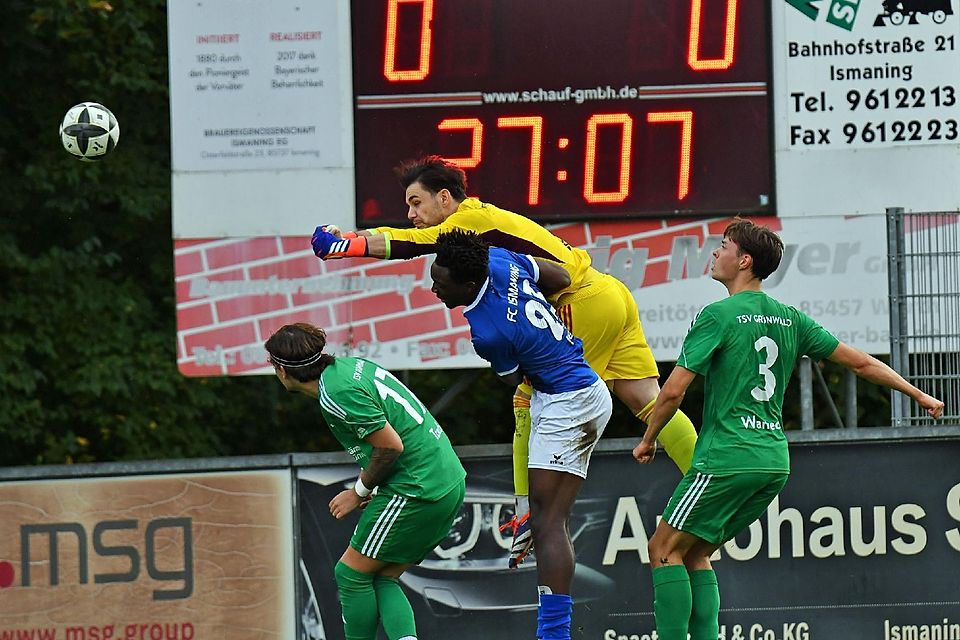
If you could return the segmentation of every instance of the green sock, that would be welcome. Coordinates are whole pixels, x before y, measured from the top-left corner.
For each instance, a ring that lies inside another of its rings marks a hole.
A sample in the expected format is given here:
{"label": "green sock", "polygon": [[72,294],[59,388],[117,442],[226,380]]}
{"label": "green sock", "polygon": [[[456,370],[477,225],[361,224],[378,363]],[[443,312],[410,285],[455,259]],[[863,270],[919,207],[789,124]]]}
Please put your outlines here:
{"label": "green sock", "polygon": [[654,596],[654,610],[657,632],[661,640],[687,640],[688,627],[692,605],[692,599],[690,579],[685,567],[677,565],[660,566],[653,570]]}
{"label": "green sock", "polygon": [[393,640],[406,637],[416,637],[416,628],[413,610],[397,579],[383,576],[376,576],[373,582],[380,614],[381,621],[388,640]]}
{"label": "green sock", "polygon": [[692,595],[692,611],[690,616],[689,631],[691,635],[691,640],[717,640],[719,632],[719,625],[720,595],[716,575],[713,569],[690,571],[690,579]]}
{"label": "green sock", "polygon": [[337,562],[334,572],[341,604],[344,623],[344,634],[345,640],[375,640],[379,618],[377,596],[374,590],[373,575],[359,572],[349,567],[342,562]]}

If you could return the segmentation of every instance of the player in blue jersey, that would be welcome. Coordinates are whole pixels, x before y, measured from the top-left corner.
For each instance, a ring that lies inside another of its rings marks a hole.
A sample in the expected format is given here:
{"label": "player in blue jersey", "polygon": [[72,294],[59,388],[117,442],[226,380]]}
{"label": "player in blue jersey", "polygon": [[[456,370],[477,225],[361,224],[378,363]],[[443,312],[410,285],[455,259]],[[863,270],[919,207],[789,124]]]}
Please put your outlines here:
{"label": "player in blue jersey", "polygon": [[532,383],[531,412],[532,426],[529,444],[529,475],[530,519],[537,556],[539,599],[537,639],[570,639],[572,610],[571,585],[576,562],[566,523],[588,469],[590,456],[612,413],[612,399],[606,385],[584,360],[582,342],[568,331],[545,297],[570,285],[570,274],[558,263],[487,246],[476,234],[455,230],[437,236],[435,261],[431,268],[434,292],[448,308],[466,307],[463,313],[470,326],[474,348],[479,355],[489,361],[502,381],[514,387],[526,376]]}

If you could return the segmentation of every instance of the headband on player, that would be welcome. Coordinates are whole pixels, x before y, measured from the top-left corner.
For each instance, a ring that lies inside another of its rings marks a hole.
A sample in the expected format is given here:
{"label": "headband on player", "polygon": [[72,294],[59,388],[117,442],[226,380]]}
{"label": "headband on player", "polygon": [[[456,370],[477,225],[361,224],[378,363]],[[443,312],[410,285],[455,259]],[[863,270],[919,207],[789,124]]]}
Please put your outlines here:
{"label": "headband on player", "polygon": [[315,363],[320,360],[321,356],[323,355],[321,351],[310,357],[300,360],[286,360],[278,357],[272,354],[270,354],[271,361],[275,364],[277,364],[287,368],[298,368],[308,366]]}

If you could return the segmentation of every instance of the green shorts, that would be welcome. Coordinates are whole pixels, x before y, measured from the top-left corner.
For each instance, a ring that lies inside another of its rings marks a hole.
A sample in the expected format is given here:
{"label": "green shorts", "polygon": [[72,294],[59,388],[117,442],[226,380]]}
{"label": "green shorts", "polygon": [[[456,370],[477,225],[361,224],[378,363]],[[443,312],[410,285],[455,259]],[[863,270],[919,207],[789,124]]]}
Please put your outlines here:
{"label": "green shorts", "polygon": [[376,495],[365,509],[350,541],[350,546],[365,556],[389,563],[399,564],[418,563],[445,538],[462,506],[465,495],[465,483],[462,479],[451,491],[436,501],[426,501],[399,495]]}
{"label": "green shorts", "polygon": [[705,474],[691,469],[684,477],[674,492],[663,514],[663,520],[676,529],[693,535],[713,544],[719,545],[733,538],[763,514],[767,507],[786,484],[789,474],[780,472],[739,472],[728,475]]}

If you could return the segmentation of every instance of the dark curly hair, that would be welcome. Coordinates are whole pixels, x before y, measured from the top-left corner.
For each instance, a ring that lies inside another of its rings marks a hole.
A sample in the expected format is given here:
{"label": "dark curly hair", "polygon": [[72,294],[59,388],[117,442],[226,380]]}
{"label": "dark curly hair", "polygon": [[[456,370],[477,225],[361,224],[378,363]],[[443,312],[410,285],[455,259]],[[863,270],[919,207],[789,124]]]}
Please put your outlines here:
{"label": "dark curly hair", "polygon": [[435,245],[436,249],[436,265],[449,269],[451,278],[458,283],[473,282],[482,282],[487,278],[489,259],[489,245],[475,233],[457,229],[439,234]]}
{"label": "dark curly hair", "polygon": [[402,187],[406,190],[412,183],[419,182],[434,195],[446,188],[458,203],[466,198],[466,177],[464,172],[461,168],[437,155],[429,155],[413,160],[405,161],[394,169]]}

